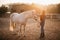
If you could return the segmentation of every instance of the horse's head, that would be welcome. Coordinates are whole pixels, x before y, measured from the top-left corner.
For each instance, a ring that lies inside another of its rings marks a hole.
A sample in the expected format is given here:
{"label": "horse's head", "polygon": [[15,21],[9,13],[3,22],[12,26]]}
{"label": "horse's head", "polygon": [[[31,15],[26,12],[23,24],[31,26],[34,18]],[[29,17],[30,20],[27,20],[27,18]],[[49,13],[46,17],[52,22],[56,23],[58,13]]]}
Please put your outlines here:
{"label": "horse's head", "polygon": [[32,18],[36,20],[37,22],[38,18],[39,13],[38,15],[36,11],[37,10],[28,10],[30,11],[26,11],[25,14],[25,15],[27,19]]}
{"label": "horse's head", "polygon": [[29,11],[25,11],[24,13],[27,19],[28,18],[32,18],[35,14],[35,10],[27,10]]}
{"label": "horse's head", "polygon": [[32,10],[33,17],[32,15],[33,19],[34,19],[39,22],[40,20],[40,16],[39,12],[38,14],[36,10]]}

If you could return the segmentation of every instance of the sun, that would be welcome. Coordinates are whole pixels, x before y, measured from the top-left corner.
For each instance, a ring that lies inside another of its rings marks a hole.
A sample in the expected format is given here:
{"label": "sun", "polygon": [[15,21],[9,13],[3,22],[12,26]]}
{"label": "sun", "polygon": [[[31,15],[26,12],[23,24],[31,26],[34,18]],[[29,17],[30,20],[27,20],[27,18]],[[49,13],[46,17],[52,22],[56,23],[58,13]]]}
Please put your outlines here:
{"label": "sun", "polygon": [[60,0],[42,0],[38,1],[36,0],[36,3],[44,5],[55,4],[60,3]]}

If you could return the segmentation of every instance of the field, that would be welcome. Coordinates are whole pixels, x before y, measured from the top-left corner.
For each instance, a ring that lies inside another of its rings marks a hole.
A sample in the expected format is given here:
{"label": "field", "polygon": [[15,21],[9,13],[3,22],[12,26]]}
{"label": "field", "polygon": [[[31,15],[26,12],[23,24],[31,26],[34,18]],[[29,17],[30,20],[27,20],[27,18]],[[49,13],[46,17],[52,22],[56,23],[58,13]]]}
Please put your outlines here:
{"label": "field", "polygon": [[[23,32],[24,31],[22,26],[22,35],[21,36],[17,35],[17,32],[15,32],[16,30],[13,32],[9,31],[9,18],[0,18],[0,40],[56,40],[60,40],[60,20],[52,19],[46,19],[45,23],[44,32],[45,30],[44,34],[45,32],[45,37],[40,39],[39,39],[40,35],[40,31],[41,33],[40,28],[42,27],[38,27],[38,24],[40,23],[38,23],[32,19],[27,22],[25,33],[25,37],[22,36],[24,35]],[[17,28],[16,27],[16,29],[17,29]]]}

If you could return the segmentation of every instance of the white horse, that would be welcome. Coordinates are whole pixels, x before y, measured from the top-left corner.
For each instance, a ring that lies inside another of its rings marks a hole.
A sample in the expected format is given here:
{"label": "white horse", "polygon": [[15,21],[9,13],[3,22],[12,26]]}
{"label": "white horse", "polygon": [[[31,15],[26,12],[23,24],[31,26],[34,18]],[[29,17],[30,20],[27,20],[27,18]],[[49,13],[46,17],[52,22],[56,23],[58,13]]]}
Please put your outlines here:
{"label": "white horse", "polygon": [[13,31],[16,26],[17,23],[20,27],[20,30],[19,30],[21,33],[21,28],[23,24],[24,26],[24,31],[25,33],[25,29],[26,23],[29,18],[33,18],[36,19],[37,18],[36,14],[37,15],[35,10],[28,10],[30,11],[26,11],[19,14],[17,13],[12,13],[10,16],[10,31]]}

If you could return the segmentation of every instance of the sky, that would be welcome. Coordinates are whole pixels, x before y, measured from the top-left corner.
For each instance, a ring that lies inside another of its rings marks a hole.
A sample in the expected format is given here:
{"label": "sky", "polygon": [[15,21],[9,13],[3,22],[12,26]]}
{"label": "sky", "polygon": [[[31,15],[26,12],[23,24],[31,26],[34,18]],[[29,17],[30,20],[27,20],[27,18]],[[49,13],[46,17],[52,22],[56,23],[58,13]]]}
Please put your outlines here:
{"label": "sky", "polygon": [[31,3],[29,4],[33,3],[45,5],[54,4],[60,3],[60,0],[0,0],[0,5],[4,4],[13,3]]}

